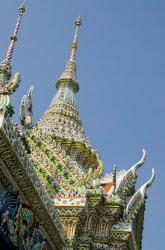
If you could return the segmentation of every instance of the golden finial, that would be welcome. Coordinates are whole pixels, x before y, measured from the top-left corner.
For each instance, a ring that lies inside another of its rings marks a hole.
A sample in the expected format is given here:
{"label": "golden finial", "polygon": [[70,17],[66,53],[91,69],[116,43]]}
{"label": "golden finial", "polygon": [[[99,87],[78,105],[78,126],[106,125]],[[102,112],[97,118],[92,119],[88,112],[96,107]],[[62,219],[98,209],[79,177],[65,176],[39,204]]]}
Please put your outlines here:
{"label": "golden finial", "polygon": [[19,8],[19,17],[17,21],[13,35],[11,37],[11,41],[12,39],[15,43],[17,40],[17,34],[21,23],[21,19],[23,14],[25,11],[25,1],[24,1]]}
{"label": "golden finial", "polygon": [[75,22],[76,26],[80,26],[82,24],[81,17],[80,15],[79,15],[76,20]]}
{"label": "golden finial", "polygon": [[[73,52],[73,54],[71,50],[71,57],[70,58],[71,60],[75,59],[75,53],[77,49],[77,45],[78,35],[79,26],[80,27],[82,23],[81,21],[81,17],[79,16],[78,16],[75,22],[76,26],[76,31],[74,36],[74,40],[73,40],[71,48],[72,48]],[[73,57],[74,55],[74,59]]]}

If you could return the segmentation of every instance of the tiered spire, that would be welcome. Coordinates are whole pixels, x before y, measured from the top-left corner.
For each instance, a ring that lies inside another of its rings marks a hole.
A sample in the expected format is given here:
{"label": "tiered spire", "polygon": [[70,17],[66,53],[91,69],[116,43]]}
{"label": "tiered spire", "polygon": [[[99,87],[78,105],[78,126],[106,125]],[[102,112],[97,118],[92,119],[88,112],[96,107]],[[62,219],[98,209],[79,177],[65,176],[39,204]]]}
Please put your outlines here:
{"label": "tiered spire", "polygon": [[78,141],[84,142],[86,139],[83,130],[78,110],[77,110],[75,98],[75,93],[79,90],[79,86],[77,82],[76,69],[76,64],[75,60],[78,40],[78,34],[79,28],[81,24],[81,20],[80,16],[78,16],[75,23],[76,25],[76,29],[73,41],[72,43],[70,56],[64,71],[60,77],[57,82],[57,87],[58,91],[52,102],[50,106],[43,116],[38,124],[38,127],[47,132],[53,133],[55,136]]}
{"label": "tiered spire", "polygon": [[45,137],[45,135],[57,140],[61,143],[62,147],[69,147],[68,154],[69,150],[72,157],[82,163],[83,161],[83,166],[91,167],[95,170],[93,175],[98,176],[102,171],[102,164],[97,153],[90,144],[89,141],[84,132],[78,109],[76,103],[76,94],[79,89],[79,85],[77,81],[76,70],[76,64],[75,60],[78,42],[78,34],[79,28],[81,24],[81,20],[80,15],[76,20],[76,29],[73,41],[72,43],[70,56],[64,71],[61,76],[58,80],[56,85],[57,87],[57,92],[50,105],[36,126],[39,131],[39,134]]}
{"label": "tiered spire", "polygon": [[23,14],[25,11],[25,0],[24,3],[20,6],[19,11],[19,16],[17,21],[16,24],[13,34],[11,37],[11,41],[8,47],[7,52],[5,58],[0,64],[0,68],[1,82],[2,80],[4,84],[5,83],[9,80],[10,80],[11,74],[11,62],[13,54],[15,43],[17,40],[17,36],[20,26]]}
{"label": "tiered spire", "polygon": [[77,80],[76,69],[76,65],[75,61],[77,48],[78,44],[78,34],[79,28],[81,24],[81,18],[82,17],[78,16],[75,22],[76,26],[76,29],[73,41],[72,43],[70,57],[65,68],[65,69],[60,78],[57,82],[57,87],[58,85],[60,81],[60,80],[69,79],[75,81]]}

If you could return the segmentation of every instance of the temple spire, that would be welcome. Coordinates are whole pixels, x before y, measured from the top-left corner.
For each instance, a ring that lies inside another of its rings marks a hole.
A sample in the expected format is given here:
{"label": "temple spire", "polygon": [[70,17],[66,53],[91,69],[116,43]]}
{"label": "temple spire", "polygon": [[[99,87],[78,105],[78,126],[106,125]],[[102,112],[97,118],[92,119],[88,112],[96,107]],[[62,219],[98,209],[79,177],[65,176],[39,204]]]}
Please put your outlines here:
{"label": "temple spire", "polygon": [[57,82],[57,87],[60,80],[68,79],[72,80],[76,82],[77,78],[76,71],[76,65],[75,60],[76,54],[78,43],[78,34],[79,28],[81,24],[81,18],[82,17],[78,16],[75,22],[76,26],[76,29],[73,41],[72,43],[70,56],[65,68],[65,69],[60,78]]}
{"label": "temple spire", "polygon": [[22,5],[19,8],[19,16],[17,21],[16,24],[13,34],[12,33],[10,44],[9,44],[5,58],[1,63],[0,66],[0,74],[4,74],[4,80],[9,80],[11,76],[11,62],[13,54],[15,43],[17,40],[17,36],[20,26],[23,14],[25,11],[25,0]]}
{"label": "temple spire", "polygon": [[38,128],[55,137],[66,139],[70,141],[75,141],[89,146],[89,142],[85,135],[79,113],[76,103],[76,94],[79,89],[79,85],[76,79],[76,65],[75,61],[78,39],[78,34],[79,28],[81,24],[81,19],[79,15],[76,20],[75,25],[76,23],[76,29],[71,48],[70,56],[65,69],[63,73],[56,83],[57,88],[57,92],[51,103],[51,104],[40,120],[38,124]]}

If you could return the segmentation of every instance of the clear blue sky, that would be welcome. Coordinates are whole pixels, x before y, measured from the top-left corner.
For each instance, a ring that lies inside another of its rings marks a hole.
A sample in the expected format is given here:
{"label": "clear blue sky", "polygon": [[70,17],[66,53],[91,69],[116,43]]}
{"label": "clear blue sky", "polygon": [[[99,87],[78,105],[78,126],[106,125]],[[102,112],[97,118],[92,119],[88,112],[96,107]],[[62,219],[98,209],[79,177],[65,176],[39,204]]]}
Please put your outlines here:
{"label": "clear blue sky", "polygon": [[[17,119],[21,96],[26,94],[30,85],[34,84],[34,110],[35,122],[39,119],[49,104],[55,93],[54,83],[62,72],[68,56],[74,31],[74,19],[80,13],[84,21],[80,31],[79,48],[77,60],[78,76],[81,89],[77,96],[77,100],[81,116],[86,132],[92,143],[98,149],[105,164],[106,172],[111,171],[114,163],[121,169],[127,169],[141,157],[142,148],[146,148],[148,156],[145,166],[139,170],[139,181],[137,187],[145,182],[150,176],[152,167],[156,168],[156,180],[149,192],[146,209],[144,231],[143,250],[152,250],[163,249],[164,244],[165,198],[165,178],[164,174],[165,160],[165,58],[165,0],[141,0],[135,1],[129,0],[58,0],[32,1],[28,0],[26,9],[13,60],[13,72],[18,70],[22,76],[21,85],[13,97],[13,102],[16,112],[15,120]],[[3,58],[17,15],[17,8],[21,1],[17,0],[1,0],[0,27],[0,56]]]}

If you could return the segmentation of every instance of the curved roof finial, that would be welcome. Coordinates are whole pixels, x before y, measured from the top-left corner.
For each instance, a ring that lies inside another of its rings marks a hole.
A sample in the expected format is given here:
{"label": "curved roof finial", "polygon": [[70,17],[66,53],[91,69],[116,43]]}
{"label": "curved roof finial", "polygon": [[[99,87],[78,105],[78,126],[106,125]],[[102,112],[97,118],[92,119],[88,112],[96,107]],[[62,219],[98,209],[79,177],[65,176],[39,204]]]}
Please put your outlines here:
{"label": "curved roof finial", "polygon": [[119,181],[116,186],[116,191],[117,193],[121,193],[123,192],[123,188],[125,187],[127,191],[132,189],[135,185],[137,177],[137,172],[139,168],[143,166],[146,159],[146,151],[147,150],[143,149],[143,153],[141,159],[135,164],[130,168],[129,169],[125,174]]}
{"label": "curved roof finial", "polygon": [[77,48],[78,40],[78,34],[79,28],[81,24],[82,23],[81,18],[82,17],[78,16],[75,22],[76,26],[76,29],[73,41],[72,43],[70,56],[64,71],[61,76],[59,80],[57,82],[57,86],[58,88],[59,81],[66,79],[68,79],[72,80],[76,82],[77,78],[76,73],[76,65],[75,60]]}
{"label": "curved roof finial", "polygon": [[7,81],[8,80],[9,80],[11,76],[11,62],[13,54],[15,42],[17,41],[17,34],[19,30],[23,14],[25,11],[25,1],[24,1],[19,8],[19,16],[17,21],[16,24],[14,31],[11,37],[11,41],[8,47],[6,55],[4,60],[1,62],[0,67],[0,73],[3,73],[5,76]]}
{"label": "curved roof finial", "polygon": [[147,190],[152,184],[155,178],[155,172],[153,168],[152,171],[152,175],[150,179],[141,187],[139,189],[131,198],[128,203],[126,209],[126,220],[129,221],[135,218],[138,213],[138,212],[142,206],[144,204],[147,197]]}
{"label": "curved roof finial", "polygon": [[147,189],[151,186],[154,181],[155,177],[155,171],[153,167],[152,169],[152,174],[150,179],[140,188],[140,191],[143,195],[145,199]]}
{"label": "curved roof finial", "polygon": [[144,165],[144,163],[146,159],[147,153],[145,149],[143,149],[142,153],[142,157],[141,158],[136,164],[131,167],[132,171],[133,171],[135,176],[137,175],[137,170]]}

